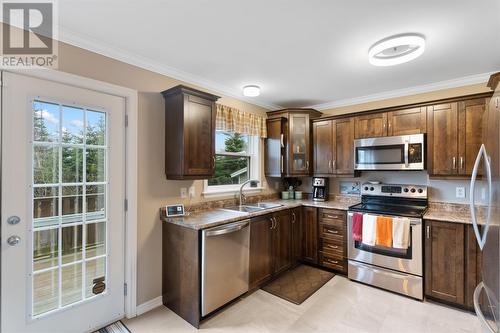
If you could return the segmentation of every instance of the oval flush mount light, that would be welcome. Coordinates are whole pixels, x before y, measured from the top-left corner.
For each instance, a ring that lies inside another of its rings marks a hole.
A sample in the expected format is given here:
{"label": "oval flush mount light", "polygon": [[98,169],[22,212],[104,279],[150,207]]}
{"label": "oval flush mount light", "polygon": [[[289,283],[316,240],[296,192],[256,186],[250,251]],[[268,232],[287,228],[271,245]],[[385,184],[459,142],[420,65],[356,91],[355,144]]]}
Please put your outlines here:
{"label": "oval flush mount light", "polygon": [[255,97],[260,95],[260,87],[256,85],[247,85],[243,87],[243,95],[249,97]]}
{"label": "oval flush mount light", "polygon": [[376,43],[370,48],[368,53],[369,61],[372,65],[379,66],[391,66],[401,64],[415,59],[424,53],[425,49],[425,40],[424,36],[417,34],[403,34],[386,38]]}

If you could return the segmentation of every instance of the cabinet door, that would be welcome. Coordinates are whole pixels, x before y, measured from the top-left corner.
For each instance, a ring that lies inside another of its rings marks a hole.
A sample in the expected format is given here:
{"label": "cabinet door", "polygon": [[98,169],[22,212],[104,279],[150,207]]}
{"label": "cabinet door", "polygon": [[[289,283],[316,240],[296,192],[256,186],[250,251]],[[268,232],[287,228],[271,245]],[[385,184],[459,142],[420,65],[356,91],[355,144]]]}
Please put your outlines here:
{"label": "cabinet door", "polygon": [[464,247],[464,224],[433,221],[425,221],[426,230],[425,247],[425,294],[430,297],[459,305],[464,305],[464,272],[465,268]]}
{"label": "cabinet door", "polygon": [[354,174],[354,118],[348,118],[344,119],[338,119],[334,121],[334,159],[332,164],[335,174],[342,175],[350,175]]}
{"label": "cabinet door", "polygon": [[301,259],[302,251],[302,208],[298,207],[291,210],[292,235],[292,258],[293,264]]}
{"label": "cabinet door", "polygon": [[387,113],[377,113],[368,115],[355,117],[355,139],[387,136]]}
{"label": "cabinet door", "polygon": [[215,162],[215,118],[216,114],[215,109],[215,105],[212,101],[197,97],[198,96],[185,95],[184,100],[185,107],[184,120],[184,176],[202,176],[200,175],[212,176],[214,172]]}
{"label": "cabinet door", "polygon": [[318,230],[317,209],[313,207],[303,207],[302,222],[302,246],[303,244],[302,253],[302,259],[307,262],[317,264],[318,260]]}
{"label": "cabinet door", "polygon": [[448,104],[441,104],[428,107],[428,155],[428,159],[429,173],[433,175],[457,175],[458,171],[458,122],[457,103],[450,103]]}
{"label": "cabinet door", "polygon": [[410,109],[388,112],[388,135],[391,136],[404,135],[408,135],[426,133],[426,124],[427,120],[426,117],[427,109],[424,107],[419,107]]}
{"label": "cabinet door", "polygon": [[481,269],[482,253],[478,246],[472,225],[465,225],[465,261],[466,265],[465,288],[465,306],[472,310],[473,308],[473,294],[476,287],[482,280]]}
{"label": "cabinet door", "polygon": [[250,250],[249,273],[249,279],[250,289],[258,287],[270,277],[272,273],[272,257],[273,253],[272,248],[272,240],[273,230],[271,230],[272,224],[271,215],[266,215],[252,219],[250,227]]}
{"label": "cabinet door", "polygon": [[[471,175],[474,164],[481,145],[483,142],[483,129],[486,106],[486,102],[484,98],[462,101],[458,103],[458,117],[459,139],[458,147],[459,151],[458,164],[458,173],[461,175]],[[478,174],[482,175],[483,169],[481,164]]]}
{"label": "cabinet door", "polygon": [[487,115],[484,119],[486,125],[483,126],[484,132],[483,139],[488,155],[490,158],[490,164],[495,167],[491,170],[493,178],[497,179],[500,175],[500,158],[498,146],[498,142],[500,142],[500,131],[498,130],[500,127],[500,86],[495,92],[495,93],[489,101],[487,111]]}
{"label": "cabinet door", "polygon": [[265,175],[272,177],[280,177],[285,172],[284,167],[284,152],[286,139],[284,130],[286,120],[283,118],[275,118],[266,120],[267,132],[267,137],[265,140],[265,164]]}
{"label": "cabinet door", "polygon": [[289,140],[290,144],[289,149],[289,175],[293,175],[297,176],[302,175],[310,175],[310,132],[309,115],[305,114],[290,114],[289,119]]}
{"label": "cabinet door", "polygon": [[292,249],[291,245],[292,235],[292,227],[290,215],[290,210],[285,210],[274,214],[274,216],[276,223],[274,231],[273,249],[274,251],[274,268],[273,273],[279,273],[291,267],[292,263]]}
{"label": "cabinet door", "polygon": [[334,142],[333,133],[333,128],[332,124],[336,121],[322,121],[313,123],[313,138],[314,156],[313,160],[314,166],[314,175],[327,175],[332,173],[333,149]]}

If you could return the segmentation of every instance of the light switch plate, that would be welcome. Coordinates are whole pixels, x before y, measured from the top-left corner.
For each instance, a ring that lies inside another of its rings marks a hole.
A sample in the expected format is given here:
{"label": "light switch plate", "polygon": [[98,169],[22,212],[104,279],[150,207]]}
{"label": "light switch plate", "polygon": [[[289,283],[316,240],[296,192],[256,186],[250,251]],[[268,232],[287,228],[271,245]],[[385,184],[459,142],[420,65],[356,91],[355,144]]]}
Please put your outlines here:
{"label": "light switch plate", "polygon": [[190,186],[189,189],[189,197],[192,198],[195,196],[195,188],[194,186]]}
{"label": "light switch plate", "polygon": [[188,198],[187,197],[187,188],[183,187],[184,188],[180,188],[180,195],[182,199]]}
{"label": "light switch plate", "polygon": [[462,199],[466,197],[465,188],[466,187],[456,187],[456,198],[460,198]]}

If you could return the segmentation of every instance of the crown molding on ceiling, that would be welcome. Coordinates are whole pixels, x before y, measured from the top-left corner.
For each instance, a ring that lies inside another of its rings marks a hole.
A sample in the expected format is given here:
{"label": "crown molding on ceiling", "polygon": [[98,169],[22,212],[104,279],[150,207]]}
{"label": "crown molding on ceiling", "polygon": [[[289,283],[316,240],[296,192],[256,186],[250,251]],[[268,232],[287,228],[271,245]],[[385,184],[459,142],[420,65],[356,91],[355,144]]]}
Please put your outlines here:
{"label": "crown molding on ceiling", "polygon": [[60,27],[59,38],[60,41],[76,46],[107,57],[163,75],[188,83],[210,90],[215,93],[235,98],[236,99],[271,110],[281,109],[281,106],[267,102],[257,98],[248,98],[242,95],[240,91],[233,89],[196,75],[168,66],[159,63],[148,58],[132,54],[128,51],[107,45],[88,36],[82,36],[84,34],[76,33],[64,27]]}
{"label": "crown molding on ceiling", "polygon": [[310,106],[308,107],[321,111],[329,109],[377,101],[413,95],[451,88],[455,88],[475,84],[486,83],[491,75],[496,71],[492,72],[467,76],[459,78],[422,85],[378,93],[353,98],[341,99],[336,101],[318,104]]}

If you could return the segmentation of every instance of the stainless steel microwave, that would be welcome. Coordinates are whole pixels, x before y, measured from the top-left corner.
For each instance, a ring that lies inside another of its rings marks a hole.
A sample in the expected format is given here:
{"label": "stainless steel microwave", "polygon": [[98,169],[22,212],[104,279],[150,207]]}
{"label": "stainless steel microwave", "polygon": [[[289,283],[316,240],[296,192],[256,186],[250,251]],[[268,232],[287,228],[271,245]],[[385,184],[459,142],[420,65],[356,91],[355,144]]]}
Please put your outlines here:
{"label": "stainless steel microwave", "polygon": [[354,141],[355,170],[425,170],[425,134],[417,134],[415,135],[409,135],[360,139]]}

